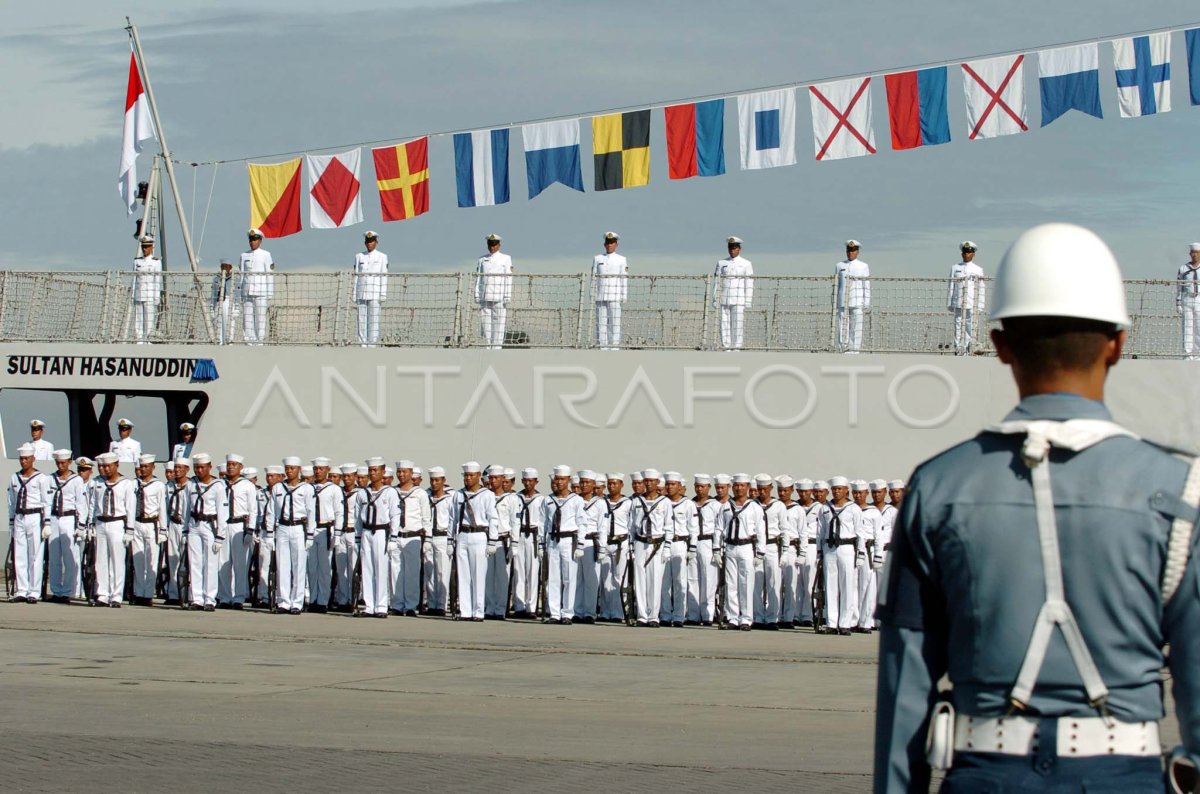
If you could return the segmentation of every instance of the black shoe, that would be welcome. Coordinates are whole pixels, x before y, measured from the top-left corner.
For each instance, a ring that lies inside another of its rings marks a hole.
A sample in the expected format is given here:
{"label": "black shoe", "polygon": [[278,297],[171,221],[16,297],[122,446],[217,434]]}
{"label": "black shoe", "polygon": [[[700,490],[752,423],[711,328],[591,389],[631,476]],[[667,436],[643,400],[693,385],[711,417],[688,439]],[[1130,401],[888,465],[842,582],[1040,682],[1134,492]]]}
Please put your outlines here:
{"label": "black shoe", "polygon": [[169,598],[164,601],[164,606],[180,606],[180,599],[176,598]]}
{"label": "black shoe", "polygon": [[706,627],[710,627],[714,624],[713,623],[712,621],[702,621],[701,620],[700,625]]}
{"label": "black shoe", "polygon": [[235,603],[231,606],[235,610],[242,611],[245,607],[244,603]]}
{"label": "black shoe", "polygon": [[699,625],[699,621],[689,619],[684,621],[683,624],[685,626],[694,626]]}
{"label": "black shoe", "polygon": [[218,602],[216,605],[216,609],[227,610],[232,608],[231,604],[227,602]]}
{"label": "black shoe", "polygon": [[25,603],[26,601],[25,596],[13,596],[9,598],[9,603]]}
{"label": "black shoe", "polygon": [[661,624],[658,620],[653,620],[648,623],[649,627],[654,628],[659,628]]}
{"label": "black shoe", "polygon": [[388,617],[388,613],[384,612],[382,613],[375,613],[373,616],[376,618],[385,619]]}
{"label": "black shoe", "polygon": [[417,610],[410,609],[404,612],[404,616],[409,617],[417,617],[418,615]]}
{"label": "black shoe", "polygon": [[764,628],[769,631],[778,631],[780,627],[778,623],[769,623],[764,625]]}
{"label": "black shoe", "polygon": [[799,626],[805,628],[809,628],[814,626],[813,621],[809,620],[800,621]]}
{"label": "black shoe", "polygon": [[838,629],[837,633],[840,636],[851,636],[852,632],[848,629]]}
{"label": "black shoe", "polygon": [[205,605],[202,609],[206,612],[211,612],[215,611],[215,606],[213,605]]}
{"label": "black shoe", "polygon": [[192,603],[188,608],[191,611],[204,611],[204,605]]}
{"label": "black shoe", "polygon": [[573,618],[563,618],[560,622],[561,625],[569,625],[573,624],[574,620]]}
{"label": "black shoe", "polygon": [[685,625],[683,621],[673,621],[670,626],[677,628],[681,628]]}
{"label": "black shoe", "polygon": [[483,622],[483,618],[481,617],[475,617],[471,619],[474,622]]}
{"label": "black shoe", "polygon": [[120,601],[114,601],[109,603],[110,608],[121,608],[122,604]]}
{"label": "black shoe", "polygon": [[301,609],[297,608],[292,608],[288,611],[290,615],[300,615],[301,613]]}
{"label": "black shoe", "polygon": [[749,625],[743,625],[739,627],[741,631],[750,631],[752,627]]}
{"label": "black shoe", "polygon": [[560,619],[550,618],[545,618],[542,622],[547,625],[556,625],[560,623]]}
{"label": "black shoe", "polygon": [[650,627],[648,623],[644,621],[637,621],[635,626],[641,628],[645,628]]}
{"label": "black shoe", "polygon": [[587,616],[580,619],[580,622],[585,624],[592,625],[596,624],[596,618],[593,616]]}
{"label": "black shoe", "polygon": [[404,613],[400,610],[392,608],[387,609],[388,614],[398,616],[403,616]]}

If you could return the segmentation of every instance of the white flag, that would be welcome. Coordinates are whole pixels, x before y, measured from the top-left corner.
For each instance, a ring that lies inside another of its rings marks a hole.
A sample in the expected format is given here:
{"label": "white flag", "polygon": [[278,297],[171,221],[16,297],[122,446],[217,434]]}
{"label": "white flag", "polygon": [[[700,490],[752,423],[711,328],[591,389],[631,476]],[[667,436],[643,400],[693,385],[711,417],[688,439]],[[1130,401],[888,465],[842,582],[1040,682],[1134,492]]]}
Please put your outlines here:
{"label": "white flag", "polygon": [[136,160],[138,154],[143,150],[142,141],[155,137],[148,100],[142,85],[135,58],[131,52],[130,66],[124,119],[120,168],[118,184],[119,194],[126,205],[128,214],[133,214],[137,201],[136,195],[137,187]]}
{"label": "white flag", "polygon": [[360,176],[360,149],[356,148],[347,152],[330,155],[306,155],[306,166],[309,186],[310,229],[327,229],[354,225],[363,221]]}
{"label": "white flag", "polygon": [[795,145],[796,125],[795,90],[789,88],[738,96],[738,105],[742,170],[747,170],[792,165],[796,164]]}
{"label": "white flag", "polygon": [[826,160],[860,156],[876,153],[872,122],[870,87],[871,77],[815,84],[809,87],[816,160]]}
{"label": "white flag", "polygon": [[1027,131],[1028,127],[1024,86],[1024,54],[962,63],[968,120],[968,139],[989,138]]}

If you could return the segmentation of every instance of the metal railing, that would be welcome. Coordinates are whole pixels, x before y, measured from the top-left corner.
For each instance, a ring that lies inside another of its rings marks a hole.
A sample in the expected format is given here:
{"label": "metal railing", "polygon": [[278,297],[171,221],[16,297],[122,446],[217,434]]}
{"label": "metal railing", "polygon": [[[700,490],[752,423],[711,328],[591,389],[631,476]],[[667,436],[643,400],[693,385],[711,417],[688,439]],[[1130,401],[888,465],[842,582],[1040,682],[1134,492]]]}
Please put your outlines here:
{"label": "metal railing", "polygon": [[[956,313],[948,309],[948,283],[945,279],[870,278],[868,308],[840,311],[836,278],[759,276],[751,278],[752,296],[743,311],[743,350],[831,352],[851,349],[858,337],[861,352],[953,354],[964,349],[965,338],[956,343]],[[123,272],[0,272],[0,340],[40,342],[139,342],[134,317],[134,274]],[[725,298],[721,281],[712,275],[632,275],[606,278],[621,280],[620,348],[721,350],[726,344],[722,331]],[[477,276],[473,273],[380,275],[379,346],[474,347],[488,344],[481,336]],[[597,348],[597,297],[607,285],[589,274],[517,274],[502,277],[507,314],[504,347]],[[269,300],[267,344],[346,346],[359,344],[360,285],[350,272],[272,274],[273,294]],[[154,329],[145,342],[216,344],[221,333],[215,275],[167,272],[149,294],[158,294]],[[1184,355],[1175,281],[1126,281],[1129,309],[1133,318],[1127,354],[1142,357],[1180,357]],[[229,284],[229,342],[245,343],[245,313],[236,276]],[[985,309],[975,312],[969,352],[992,355]],[[867,285],[848,278],[842,288],[844,295],[862,295]]]}

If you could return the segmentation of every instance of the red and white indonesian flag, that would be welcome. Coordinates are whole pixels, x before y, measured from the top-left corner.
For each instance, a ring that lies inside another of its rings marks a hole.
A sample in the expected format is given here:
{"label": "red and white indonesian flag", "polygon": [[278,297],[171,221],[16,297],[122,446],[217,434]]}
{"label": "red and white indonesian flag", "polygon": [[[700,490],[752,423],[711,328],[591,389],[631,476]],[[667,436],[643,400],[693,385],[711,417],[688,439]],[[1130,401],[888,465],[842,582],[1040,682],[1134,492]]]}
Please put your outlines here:
{"label": "red and white indonesian flag", "polygon": [[363,214],[360,187],[360,148],[332,155],[306,155],[308,180],[310,187],[310,229],[326,229],[353,225],[363,221]]}
{"label": "red and white indonesian flag", "polygon": [[148,100],[142,85],[136,62],[135,56],[131,53],[129,76],[125,109],[119,181],[119,193],[126,205],[128,214],[132,214],[135,208],[137,188],[136,157],[143,150],[142,141],[155,137]]}

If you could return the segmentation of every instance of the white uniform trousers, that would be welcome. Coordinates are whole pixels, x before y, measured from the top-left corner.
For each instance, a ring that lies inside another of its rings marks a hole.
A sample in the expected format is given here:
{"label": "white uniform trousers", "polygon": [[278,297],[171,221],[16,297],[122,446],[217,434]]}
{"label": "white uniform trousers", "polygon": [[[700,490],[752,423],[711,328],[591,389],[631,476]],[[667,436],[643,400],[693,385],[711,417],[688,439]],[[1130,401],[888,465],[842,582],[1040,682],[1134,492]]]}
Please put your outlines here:
{"label": "white uniform trousers", "polygon": [[536,610],[540,572],[538,557],[536,551],[536,532],[519,533],[512,543],[513,560],[512,571],[512,610],[516,613],[532,613]]}
{"label": "white uniform trousers", "polygon": [[781,604],[780,621],[785,625],[789,625],[793,622],[799,620],[800,599],[799,598],[797,553],[794,546],[788,544],[784,548],[780,561],[781,591]]}
{"label": "white uniform trousers", "polygon": [[876,588],[877,584],[877,572],[870,565],[868,561],[863,561],[858,565],[857,572],[858,579],[857,584],[859,597],[856,613],[856,625],[860,628],[875,628],[875,623],[874,615],[877,596]]}
{"label": "white uniform trousers", "polygon": [[754,600],[754,617],[756,623],[774,624],[779,622],[781,613],[781,575],[782,571],[778,544],[770,541],[766,547],[763,558],[755,563]]}
{"label": "white uniform trousers", "polygon": [[[49,589],[51,594],[57,597],[74,597],[78,588],[79,572],[78,547],[74,540],[76,521],[75,516],[51,517],[51,536],[48,543],[49,565]],[[42,568],[38,566],[39,573]]]}
{"label": "white uniform trousers", "polygon": [[846,341],[846,350],[849,352],[858,352],[862,347],[864,323],[864,308],[851,307],[847,311],[848,337]]}
{"label": "white uniform trousers", "polygon": [[250,598],[249,587],[249,576],[251,560],[256,551],[254,534],[241,529],[244,524],[228,524],[226,544],[229,550],[230,566],[232,577],[232,604],[243,604]]}
{"label": "white uniform trousers", "polygon": [[662,584],[665,569],[663,558],[662,544],[656,546],[652,544],[634,540],[634,586],[636,591],[637,611],[636,619],[639,624],[659,621]]}
{"label": "white uniform trousers", "polygon": [[370,615],[387,614],[389,594],[389,572],[390,566],[388,554],[388,532],[385,528],[377,530],[365,530],[361,536],[360,562],[361,566],[361,587],[365,614]]}
{"label": "white uniform trousers", "polygon": [[219,554],[213,554],[212,547],[215,539],[210,523],[204,522],[192,526],[188,532],[187,543],[190,592],[190,602],[195,605],[211,606],[216,604],[218,584]]}
{"label": "white uniform trousers", "polygon": [[234,312],[232,299],[228,298],[219,302],[213,312],[217,335],[218,344],[223,345],[231,343],[234,337]]}
{"label": "white uniform trousers", "polygon": [[975,317],[975,311],[970,308],[954,309],[954,334],[956,355],[968,355],[971,351],[974,339]]}
{"label": "white uniform trousers", "polygon": [[340,532],[335,532],[333,554],[333,563],[336,581],[336,587],[333,595],[334,603],[339,606],[352,606],[353,592],[353,580],[358,558],[358,551],[353,532]]}
{"label": "white uniform trousers", "polygon": [[179,600],[179,568],[181,557],[183,540],[182,535],[183,526],[169,521],[167,531],[167,563],[168,569],[167,598],[173,600]]}
{"label": "white uniform trousers", "polygon": [[277,586],[276,607],[281,610],[302,609],[304,605],[304,598],[306,583],[305,531],[303,525],[289,526],[280,525],[275,528],[275,539],[277,574]]}
{"label": "white uniform trousers", "polygon": [[720,309],[720,338],[721,346],[727,350],[739,350],[743,347],[744,329],[744,318],[745,306],[740,305],[728,306],[722,305]]}
{"label": "white uniform trousers", "polygon": [[421,549],[425,559],[424,572],[424,586],[427,609],[434,609],[444,611],[449,610],[449,587],[451,572],[451,563],[449,539],[442,534],[426,540]]}
{"label": "white uniform trousers", "polygon": [[[217,587],[216,602],[223,604],[231,604],[233,597],[233,573],[231,549],[232,547],[231,538],[228,537],[216,557],[217,569]],[[235,525],[226,529],[227,535],[230,536],[236,532],[239,525]]]}
{"label": "white uniform trousers", "polygon": [[548,617],[552,620],[565,619],[572,619],[574,615],[575,594],[577,583],[577,567],[573,558],[574,542],[570,537],[564,537],[558,540],[548,539],[546,549],[549,559],[546,593]]}
{"label": "white uniform trousers", "polygon": [[108,522],[97,521],[95,528],[96,536],[95,566],[97,601],[104,604],[122,601],[124,592],[126,567],[124,534],[125,530],[124,520]]}
{"label": "white uniform trousers", "polygon": [[259,567],[259,579],[255,596],[258,601],[263,604],[269,604],[271,596],[271,575],[274,561],[276,557],[273,540],[269,542],[262,542],[258,544]]}
{"label": "white uniform trousers", "polygon": [[830,628],[847,629],[854,627],[858,599],[857,586],[858,582],[855,567],[855,547],[851,544],[844,544],[836,547],[827,547],[824,554],[824,568],[826,599],[826,626]]}
{"label": "white uniform trousers", "polygon": [[583,546],[583,555],[577,564],[576,595],[573,610],[574,617],[596,618],[599,598],[600,562],[596,545],[592,539],[588,539]]}
{"label": "white uniform trousers", "polygon": [[332,581],[331,552],[330,544],[332,528],[319,528],[314,535],[312,547],[306,550],[306,591],[308,595],[308,602],[313,605],[328,606],[331,596]]}
{"label": "white uniform trousers", "polygon": [[687,549],[688,545],[686,540],[675,540],[668,547],[665,543],[661,553],[670,553],[664,560],[664,572],[659,615],[662,621],[681,622],[685,619],[687,604]]}
{"label": "white uniform trousers", "polygon": [[741,545],[727,545],[725,549],[724,577],[725,591],[725,621],[730,626],[749,626],[753,624],[755,555],[751,543]]}
{"label": "white uniform trousers", "polygon": [[628,558],[630,549],[628,539],[624,538],[621,543],[609,543],[607,555],[601,559],[600,576],[602,585],[601,604],[601,617],[614,620],[623,620],[625,616],[623,591],[626,586],[632,587],[632,583],[627,581],[628,573]]}
{"label": "white uniform trousers", "polygon": [[803,541],[803,556],[797,561],[797,587],[800,601],[799,606],[799,621],[811,621],[815,624],[819,623],[821,616],[813,616],[813,608],[812,591],[816,579],[817,551],[817,544]]}
{"label": "white uniform trousers", "polygon": [[480,303],[481,335],[487,345],[492,349],[502,349],[505,333],[507,307],[505,303],[497,301],[485,301]]}
{"label": "white uniform trousers", "polygon": [[838,308],[836,315],[836,334],[835,349],[839,352],[843,352],[848,348],[849,330],[849,320],[846,308]]}
{"label": "white uniform trousers", "polygon": [[133,305],[135,326],[135,333],[137,341],[141,343],[155,333],[157,310],[157,301],[135,301]]}
{"label": "white uniform trousers", "polygon": [[1182,340],[1183,350],[1189,360],[1197,360],[1200,356],[1200,298],[1186,297],[1179,303],[1182,316]]}
{"label": "white uniform trousers", "polygon": [[618,301],[597,301],[595,305],[597,328],[597,346],[603,350],[614,350],[619,349],[622,340],[621,327],[622,303]]}
{"label": "white uniform trousers", "polygon": [[501,543],[494,554],[487,558],[487,568],[485,580],[485,616],[506,616],[508,605],[508,595],[510,576],[510,568],[509,553],[505,544]]}
{"label": "white uniform trousers", "polygon": [[390,582],[391,589],[390,608],[401,613],[418,609],[420,597],[421,577],[421,538],[418,536],[398,538],[388,543],[388,553],[391,577]]}
{"label": "white uniform trousers", "polygon": [[465,619],[483,618],[484,614],[484,597],[485,593],[487,532],[459,532],[456,545],[456,559],[459,617]]}
{"label": "white uniform trousers", "polygon": [[261,345],[266,339],[268,335],[268,298],[264,296],[254,296],[245,298],[243,305],[243,328],[245,341],[250,344]]}
{"label": "white uniform trousers", "polygon": [[[42,512],[32,514],[16,515],[11,526],[12,535],[11,542],[13,547],[16,587],[14,595],[18,597],[40,599],[42,586],[44,546],[42,536]],[[124,561],[122,556],[122,575]]]}
{"label": "white uniform trousers", "polygon": [[714,565],[713,542],[710,538],[697,541],[696,553],[688,565],[687,602],[686,620],[703,623],[710,623],[714,620],[715,598],[718,572]]}
{"label": "white uniform trousers", "polygon": [[380,338],[381,301],[377,300],[359,300],[357,304],[357,327],[359,344],[365,346],[373,346],[377,344]]}
{"label": "white uniform trousers", "polygon": [[134,573],[133,596],[143,598],[154,598],[158,566],[159,547],[157,541],[157,525],[153,523],[135,522],[135,531],[131,545]]}

